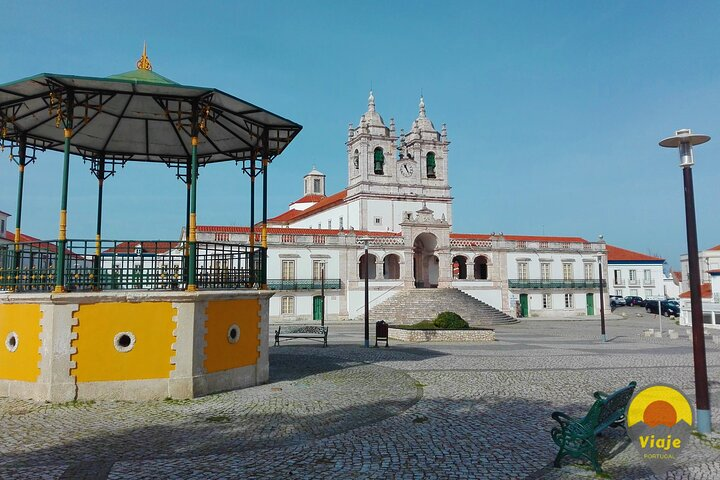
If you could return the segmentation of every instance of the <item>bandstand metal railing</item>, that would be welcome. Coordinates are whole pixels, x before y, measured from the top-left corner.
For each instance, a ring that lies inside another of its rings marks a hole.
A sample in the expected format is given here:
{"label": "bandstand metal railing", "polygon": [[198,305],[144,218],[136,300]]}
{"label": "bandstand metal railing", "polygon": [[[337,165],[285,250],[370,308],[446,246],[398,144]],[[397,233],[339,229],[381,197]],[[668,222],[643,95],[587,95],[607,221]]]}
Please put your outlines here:
{"label": "bandstand metal railing", "polygon": [[[188,241],[124,241],[104,240],[100,242],[100,255],[96,254],[98,247],[96,240],[72,240],[65,241],[64,291],[137,290],[186,290],[188,283],[189,259],[187,252]],[[260,247],[251,248],[243,245],[208,242],[197,242],[197,252],[195,265],[197,289],[223,289],[256,288],[261,286],[264,278],[263,261],[266,250]],[[56,240],[0,245],[0,289],[15,292],[52,291],[56,285],[56,267],[60,242]]]}

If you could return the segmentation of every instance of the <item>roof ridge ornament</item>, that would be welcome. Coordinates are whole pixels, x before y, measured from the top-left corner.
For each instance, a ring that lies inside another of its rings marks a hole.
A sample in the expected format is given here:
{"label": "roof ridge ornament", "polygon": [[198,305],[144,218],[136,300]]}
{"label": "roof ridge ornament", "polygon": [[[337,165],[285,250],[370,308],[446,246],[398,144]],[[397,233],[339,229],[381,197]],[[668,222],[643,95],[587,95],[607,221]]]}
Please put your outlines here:
{"label": "roof ridge ornament", "polygon": [[137,61],[136,66],[137,64],[137,69],[142,70],[152,71],[152,66],[150,61],[147,55],[147,49],[146,42],[144,42],[143,52],[141,58]]}
{"label": "roof ridge ornament", "polygon": [[421,94],[419,106],[419,117],[422,118],[426,117],[426,112],[424,100],[424,98]]}
{"label": "roof ridge ornament", "polygon": [[372,89],[370,91],[368,99],[368,111],[370,112],[374,112],[375,110],[375,100]]}

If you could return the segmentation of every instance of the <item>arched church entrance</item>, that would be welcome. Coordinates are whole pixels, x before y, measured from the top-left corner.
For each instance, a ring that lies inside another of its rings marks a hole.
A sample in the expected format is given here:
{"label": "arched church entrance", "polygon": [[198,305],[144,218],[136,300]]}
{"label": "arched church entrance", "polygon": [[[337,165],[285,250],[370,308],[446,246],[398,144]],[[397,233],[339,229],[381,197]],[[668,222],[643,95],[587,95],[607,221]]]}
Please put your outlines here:
{"label": "arched church entrance", "polygon": [[430,233],[426,232],[417,236],[413,245],[414,258],[413,259],[415,286],[417,288],[435,288],[438,286],[439,272],[439,259],[434,253],[437,247],[437,237]]}

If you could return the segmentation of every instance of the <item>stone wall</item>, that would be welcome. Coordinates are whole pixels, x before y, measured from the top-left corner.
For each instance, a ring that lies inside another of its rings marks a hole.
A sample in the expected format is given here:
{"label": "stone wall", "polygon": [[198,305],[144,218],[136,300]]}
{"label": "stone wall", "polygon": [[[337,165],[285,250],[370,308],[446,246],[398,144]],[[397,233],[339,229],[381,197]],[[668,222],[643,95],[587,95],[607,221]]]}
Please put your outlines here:
{"label": "stone wall", "polygon": [[495,334],[494,330],[488,329],[438,330],[414,330],[395,328],[390,327],[388,335],[392,339],[410,342],[426,342],[430,341],[447,342],[490,342],[495,341]]}

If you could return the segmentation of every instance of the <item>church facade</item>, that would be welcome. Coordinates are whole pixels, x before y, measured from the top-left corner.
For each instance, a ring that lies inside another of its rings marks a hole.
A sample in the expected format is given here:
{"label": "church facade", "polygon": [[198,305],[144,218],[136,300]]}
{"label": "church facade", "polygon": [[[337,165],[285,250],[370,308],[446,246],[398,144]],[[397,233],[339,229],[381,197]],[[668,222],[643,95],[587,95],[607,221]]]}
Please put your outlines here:
{"label": "church facade", "polygon": [[[288,211],[268,220],[268,286],[277,292],[270,302],[270,318],[319,319],[323,313],[322,290],[325,294],[324,313],[326,319],[360,318],[364,312],[364,282],[367,275],[371,310],[406,289],[456,288],[511,316],[578,316],[599,314],[599,269],[608,274],[605,242],[590,242],[578,237],[531,236],[456,232],[453,228],[452,198],[450,183],[449,141],[445,124],[438,132],[427,115],[424,100],[420,100],[418,116],[406,134],[402,129],[398,134],[393,120],[387,125],[376,110],[374,97],[371,91],[367,110],[356,127],[350,124],[347,139],[347,188],[327,196],[325,190],[325,175],[314,168],[303,178],[304,195],[290,205]],[[249,227],[198,226],[198,240],[249,243]]]}

